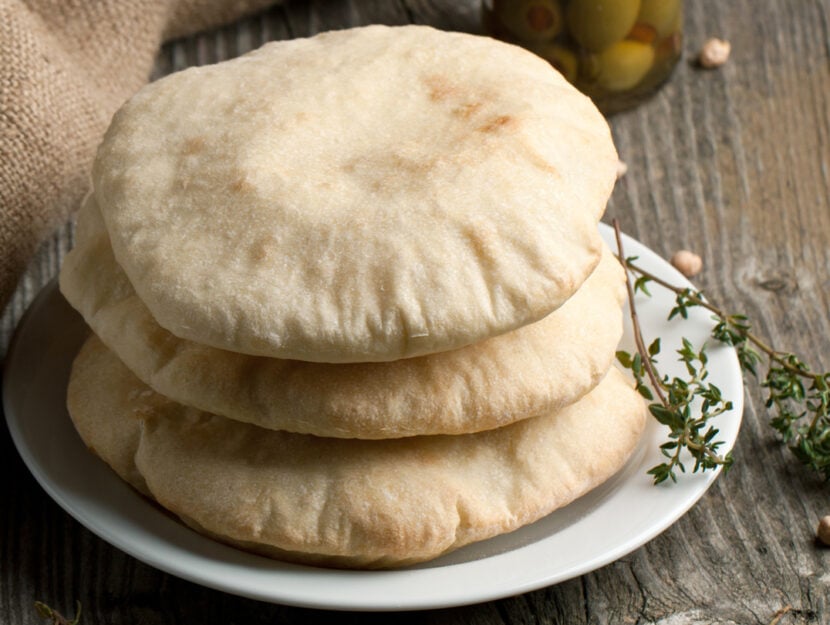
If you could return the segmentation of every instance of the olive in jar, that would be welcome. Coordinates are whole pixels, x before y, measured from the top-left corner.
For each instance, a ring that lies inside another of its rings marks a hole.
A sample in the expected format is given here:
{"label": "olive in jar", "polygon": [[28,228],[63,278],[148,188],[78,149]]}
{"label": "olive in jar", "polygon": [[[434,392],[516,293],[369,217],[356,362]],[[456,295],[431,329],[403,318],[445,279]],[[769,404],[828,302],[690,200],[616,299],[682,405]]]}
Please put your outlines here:
{"label": "olive in jar", "polygon": [[563,30],[563,16],[558,0],[515,0],[511,2],[496,2],[495,7],[495,17],[513,37],[520,41],[533,42],[551,40]]}
{"label": "olive in jar", "polygon": [[652,67],[655,56],[655,50],[651,45],[632,40],[623,40],[606,49],[597,56],[598,69],[596,75],[596,81],[598,86],[609,91],[616,92],[628,90],[639,84]]}
{"label": "olive in jar", "polygon": [[667,37],[680,28],[681,10],[680,0],[641,0],[641,5],[637,20],[637,24],[646,24],[654,28],[659,38]]}
{"label": "olive in jar", "polygon": [[567,4],[566,19],[568,30],[577,43],[585,49],[591,52],[599,52],[624,39],[635,23],[640,10],[640,0],[572,0]]}

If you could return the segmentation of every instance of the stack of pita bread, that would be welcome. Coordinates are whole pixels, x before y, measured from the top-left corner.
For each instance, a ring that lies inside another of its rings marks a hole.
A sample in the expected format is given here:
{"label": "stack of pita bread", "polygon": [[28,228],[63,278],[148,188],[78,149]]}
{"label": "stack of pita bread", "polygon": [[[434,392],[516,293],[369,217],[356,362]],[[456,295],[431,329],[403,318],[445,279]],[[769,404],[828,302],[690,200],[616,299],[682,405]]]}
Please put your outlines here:
{"label": "stack of pita bread", "polygon": [[597,225],[614,182],[617,159],[607,125],[596,109],[545,62],[518,48],[485,38],[418,27],[373,26],[271,44],[235,60],[176,73],[141,90],[117,113],[97,155],[92,192],[79,215],[76,243],[61,272],[61,290],[95,331],[76,359],[68,393],[70,415],[86,444],[130,484],[209,537],[279,558],[329,566],[386,567],[419,562],[534,521],[599,485],[622,466],[635,446],[646,418],[643,403],[611,362],[622,331],[623,271],[599,237]]}

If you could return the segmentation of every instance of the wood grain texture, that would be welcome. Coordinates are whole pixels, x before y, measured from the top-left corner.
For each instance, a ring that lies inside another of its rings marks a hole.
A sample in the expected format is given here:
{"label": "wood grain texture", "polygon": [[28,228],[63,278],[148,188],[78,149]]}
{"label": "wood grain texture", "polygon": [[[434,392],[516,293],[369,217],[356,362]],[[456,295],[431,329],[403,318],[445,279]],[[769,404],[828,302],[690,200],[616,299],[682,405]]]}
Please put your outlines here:
{"label": "wood grain texture", "polygon": [[[706,270],[697,280],[708,296],[731,310],[746,312],[777,347],[798,352],[816,367],[830,369],[830,17],[830,0],[691,0],[686,3],[685,57],[668,85],[643,106],[612,118],[615,140],[630,170],[614,192],[607,216],[620,218],[625,230],[665,256],[685,247],[703,255]],[[0,430],[3,511],[0,520],[0,622],[27,625],[40,622],[30,606],[36,598],[71,613],[76,598],[84,604],[83,624],[266,623],[388,623],[391,617],[401,624],[588,624],[611,623],[648,625],[769,624],[784,607],[779,625],[830,623],[830,551],[815,546],[813,535],[816,518],[830,512],[829,487],[799,467],[775,439],[758,385],[747,385],[744,424],[735,450],[736,464],[687,515],[658,538],[623,559],[583,577],[514,598],[462,608],[395,615],[341,614],[269,605],[202,588],[147,567],[93,536],[61,511],[35,483],[14,450],[5,427]],[[290,3],[232,26],[168,45],[160,54],[155,75],[232,57],[272,40],[374,22],[392,24],[413,22],[478,32],[478,2],[318,0]],[[0,323],[0,345],[5,346],[25,306],[55,271],[72,238],[68,225],[46,243]],[[734,49],[729,64],[716,71],[699,70],[691,60],[706,37],[716,35],[730,40]]]}

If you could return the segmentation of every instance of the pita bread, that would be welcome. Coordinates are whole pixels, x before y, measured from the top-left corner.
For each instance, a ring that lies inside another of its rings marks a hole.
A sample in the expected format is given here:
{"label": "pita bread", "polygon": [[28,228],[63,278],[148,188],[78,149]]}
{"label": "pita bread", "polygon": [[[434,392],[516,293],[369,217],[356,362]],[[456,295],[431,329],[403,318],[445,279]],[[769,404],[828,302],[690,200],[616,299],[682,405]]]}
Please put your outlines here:
{"label": "pita bread", "polygon": [[520,48],[486,38],[416,26],[397,27],[371,26],[270,44],[238,59],[179,72],[146,86],[116,114],[97,155],[92,179],[118,262],[159,324],[179,337],[223,349],[255,355],[322,362],[388,361],[461,347],[541,319],[567,300],[596,266],[602,246],[596,226],[614,183],[617,159],[607,123],[593,105],[545,61]]}
{"label": "pita bread", "polygon": [[129,455],[122,441],[138,442],[132,451],[135,467],[155,500],[191,524],[221,539],[258,551],[302,562],[353,567],[395,566],[430,559],[463,545],[509,531],[536,520],[600,484],[620,469],[635,447],[645,421],[645,405],[621,373],[614,368],[599,386],[576,404],[556,413],[475,435],[421,437],[376,441],[332,439],[267,430],[187,408],[157,395],[136,378],[93,336],[80,352],[73,367],[68,392],[69,411],[84,441],[131,483],[136,473],[121,460]]}
{"label": "pita bread", "polygon": [[269,428],[334,437],[389,438],[425,434],[458,434],[489,429],[569,405],[593,388],[609,368],[622,332],[621,304],[625,295],[623,270],[607,247],[598,268],[562,307],[539,322],[458,350],[386,363],[326,364],[248,356],[179,339],[159,326],[139,298],[112,255],[107,235],[93,198],[88,198],[79,215],[75,247],[65,259],[61,275],[61,290],[101,338],[136,375],[156,391],[176,401],[224,416]]}

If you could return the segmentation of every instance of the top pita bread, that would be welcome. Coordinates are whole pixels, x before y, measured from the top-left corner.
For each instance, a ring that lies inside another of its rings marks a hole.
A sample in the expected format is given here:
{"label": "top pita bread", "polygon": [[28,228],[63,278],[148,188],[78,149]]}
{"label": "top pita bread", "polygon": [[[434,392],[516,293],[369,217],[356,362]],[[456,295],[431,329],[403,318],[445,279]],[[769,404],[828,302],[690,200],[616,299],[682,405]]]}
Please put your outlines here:
{"label": "top pita bread", "polygon": [[596,227],[614,182],[617,159],[606,122],[591,103],[542,60],[521,49],[486,38],[413,26],[395,28],[372,26],[272,44],[227,63],[184,70],[145,87],[117,113],[98,152],[92,179],[117,259],[157,321],[180,338],[247,354],[326,362],[386,361],[460,347],[538,320],[560,306],[575,291],[600,259],[600,242]]}

